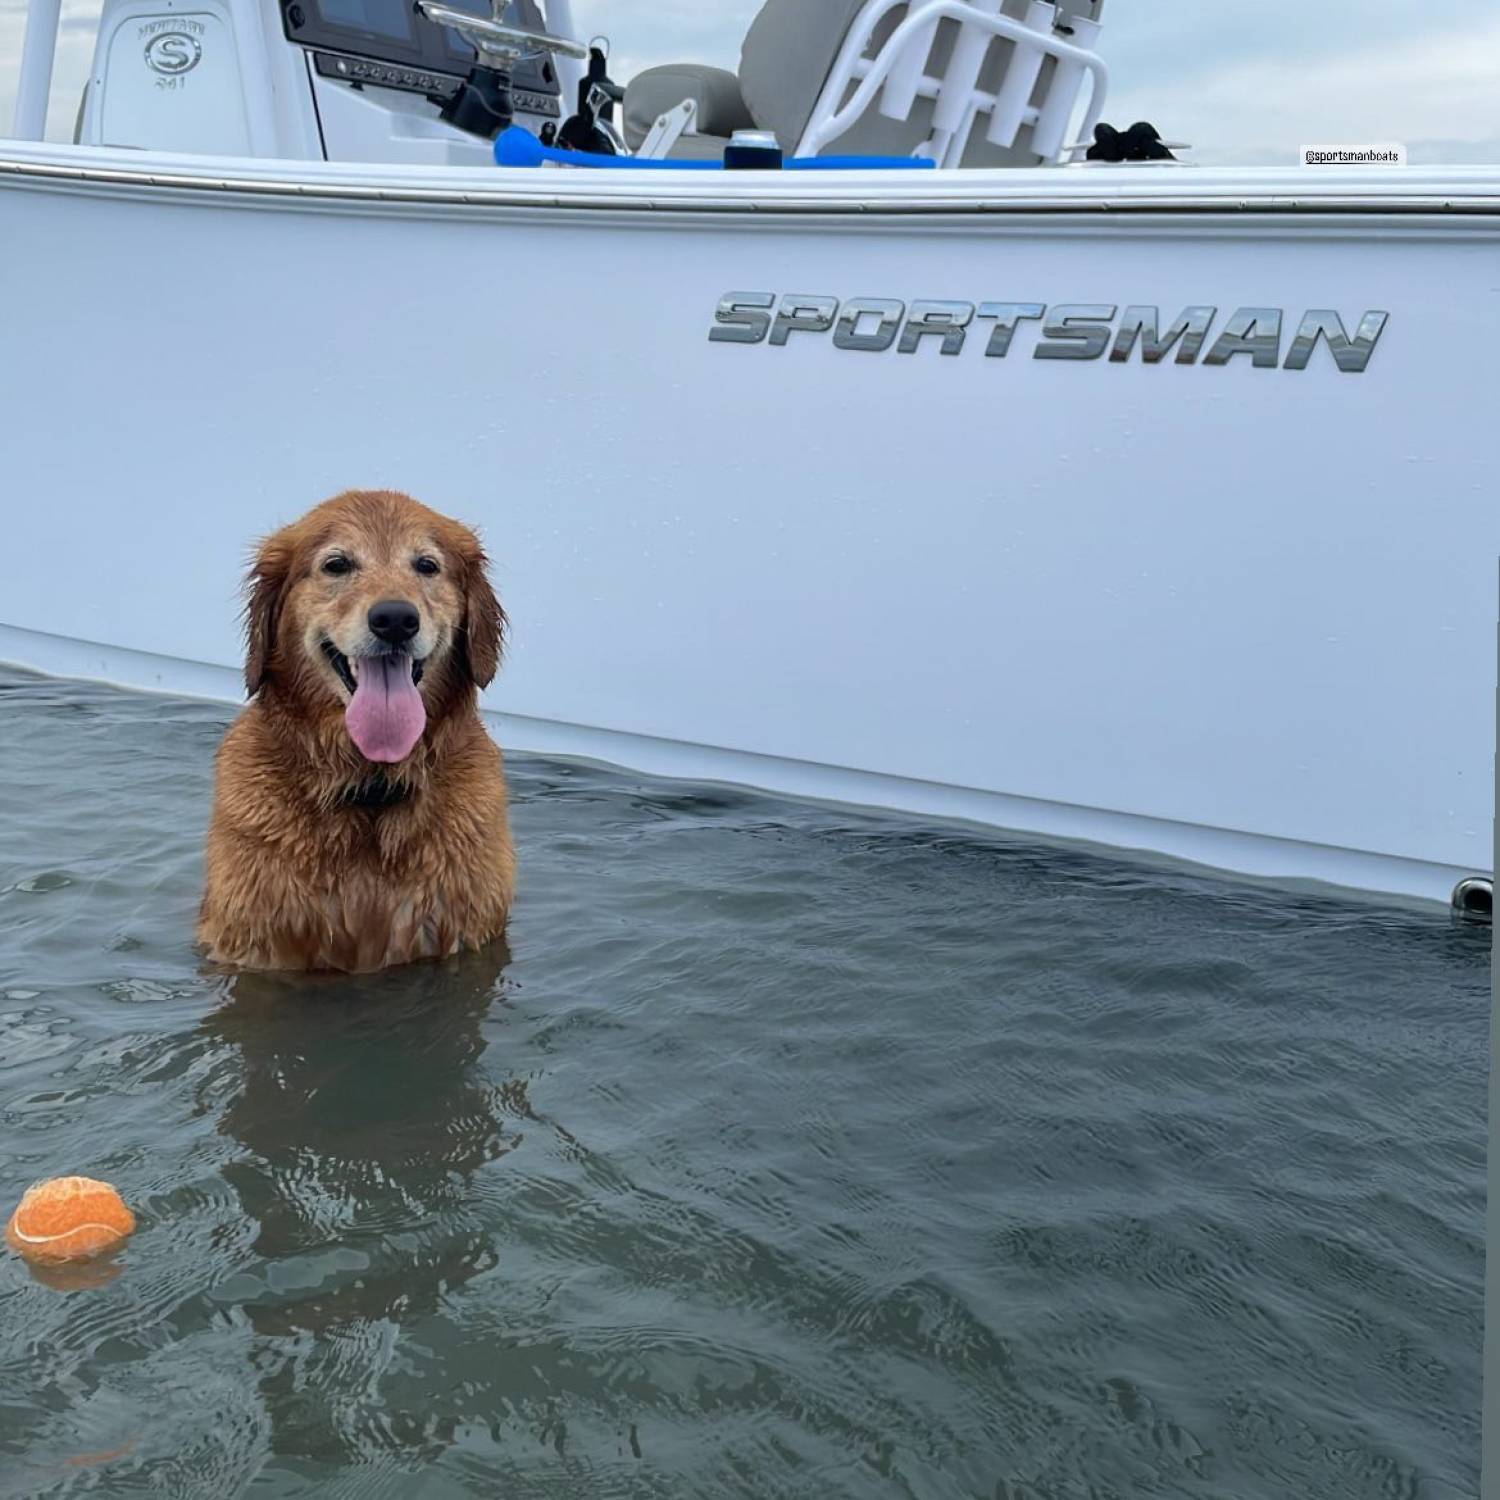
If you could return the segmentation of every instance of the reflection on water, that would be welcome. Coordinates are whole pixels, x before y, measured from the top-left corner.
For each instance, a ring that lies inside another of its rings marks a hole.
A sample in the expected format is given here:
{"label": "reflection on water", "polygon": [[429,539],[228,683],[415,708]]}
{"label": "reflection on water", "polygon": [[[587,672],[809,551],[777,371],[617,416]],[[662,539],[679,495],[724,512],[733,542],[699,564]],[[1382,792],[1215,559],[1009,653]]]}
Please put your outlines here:
{"label": "reflection on water", "polygon": [[212,976],[189,947],[220,709],[0,675],[0,1203],[40,1176],[82,1170],[116,1181],[141,1219],[130,1245],[91,1285],[62,1288],[0,1258],[0,1495],[640,1496],[1249,1497],[1473,1494],[1477,1482],[1488,934],[1431,914],[1274,893],[1055,850],[514,757],[511,763],[523,889],[507,949],[361,979]]}
{"label": "reflection on water", "polygon": [[[250,1248],[262,1271],[243,1271],[214,1290],[219,1304],[238,1308],[256,1334],[274,1341],[303,1338],[316,1342],[328,1400],[297,1407],[269,1432],[271,1451],[293,1457],[306,1451],[354,1464],[369,1434],[347,1424],[348,1402],[367,1398],[365,1348],[371,1330],[440,1317],[446,1300],[498,1264],[493,1236],[469,1211],[476,1171],[512,1150],[530,1113],[524,1081],[491,1082],[477,1066],[486,1044],[480,1027],[494,1001],[508,951],[499,943],[487,952],[406,974],[351,981],[241,977],[226,984],[226,1001],[203,1021],[207,1033],[236,1052],[241,1086],[220,1112],[218,1128],[235,1148],[222,1170],[243,1222],[256,1228]],[[268,1411],[277,1412],[291,1372],[279,1369],[262,1387]]]}

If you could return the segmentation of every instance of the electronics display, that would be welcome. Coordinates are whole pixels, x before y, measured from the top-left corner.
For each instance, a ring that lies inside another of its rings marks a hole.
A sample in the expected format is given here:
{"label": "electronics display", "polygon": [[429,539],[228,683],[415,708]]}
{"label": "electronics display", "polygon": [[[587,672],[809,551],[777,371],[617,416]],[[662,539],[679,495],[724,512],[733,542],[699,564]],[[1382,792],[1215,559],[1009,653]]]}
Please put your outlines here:
{"label": "electronics display", "polygon": [[[284,33],[291,41],[312,50],[318,74],[355,83],[411,90],[444,100],[451,97],[472,66],[476,55],[471,45],[450,28],[436,25],[420,14],[410,0],[281,0]],[[518,62],[511,77],[515,110],[554,117],[560,117],[560,90],[554,66],[545,54]],[[489,19],[493,13],[486,0],[447,0],[458,7]],[[508,24],[526,27],[528,20],[519,4],[511,3],[500,18]]]}

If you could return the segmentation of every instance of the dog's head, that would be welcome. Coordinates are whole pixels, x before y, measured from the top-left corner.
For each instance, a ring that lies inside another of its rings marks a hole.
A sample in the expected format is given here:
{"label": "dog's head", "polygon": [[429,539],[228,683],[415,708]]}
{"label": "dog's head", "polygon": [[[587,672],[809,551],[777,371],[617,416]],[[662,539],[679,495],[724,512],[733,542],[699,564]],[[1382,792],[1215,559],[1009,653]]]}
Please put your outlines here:
{"label": "dog's head", "polygon": [[253,696],[268,684],[312,714],[342,713],[349,736],[365,759],[390,765],[406,759],[421,737],[429,717],[491,682],[499,665],[506,619],[486,575],[486,558],[473,531],[404,495],[389,491],[349,491],[326,502],[262,542],[248,577],[246,687]]}

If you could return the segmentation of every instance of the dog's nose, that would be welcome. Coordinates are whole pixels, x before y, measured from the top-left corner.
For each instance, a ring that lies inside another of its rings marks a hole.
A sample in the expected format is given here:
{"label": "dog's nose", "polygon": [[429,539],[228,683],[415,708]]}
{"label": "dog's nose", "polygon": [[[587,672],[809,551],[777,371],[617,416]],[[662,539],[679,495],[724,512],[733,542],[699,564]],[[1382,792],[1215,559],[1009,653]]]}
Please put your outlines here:
{"label": "dog's nose", "polygon": [[371,632],[376,638],[392,646],[403,646],[417,633],[420,626],[420,618],[416,606],[405,600],[384,600],[373,605],[368,612],[368,625]]}

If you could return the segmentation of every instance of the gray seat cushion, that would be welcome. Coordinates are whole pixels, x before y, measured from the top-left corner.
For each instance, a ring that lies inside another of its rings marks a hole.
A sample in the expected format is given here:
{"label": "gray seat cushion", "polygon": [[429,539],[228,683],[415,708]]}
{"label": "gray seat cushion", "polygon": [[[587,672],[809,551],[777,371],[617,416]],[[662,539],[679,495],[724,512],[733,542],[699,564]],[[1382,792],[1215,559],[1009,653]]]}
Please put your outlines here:
{"label": "gray seat cushion", "polygon": [[668,160],[721,160],[724,150],[730,143],[730,136],[695,134],[684,134],[678,138],[666,154]]}
{"label": "gray seat cushion", "polygon": [[[795,151],[852,23],[866,0],[767,0],[751,25],[743,43],[739,73],[740,90],[757,127],[774,132],[785,152]],[[828,143],[822,153],[908,155],[930,135],[934,101],[918,98],[908,121],[891,120],[879,113],[879,95],[849,131]],[[969,139],[962,166],[1033,165],[1041,159],[1029,149],[1030,127],[1023,127],[1014,147],[999,147],[985,141],[983,116]],[[1009,58],[1013,43],[1003,37],[992,47],[978,80],[979,88],[995,90]],[[940,24],[927,71],[938,75],[950,56],[958,24],[946,19]],[[904,5],[888,14],[876,29],[871,56],[906,16]],[[1092,0],[1060,0],[1059,16],[1092,13]],[[1003,13],[1018,19],[1025,15],[1026,0],[1004,0]],[[1051,58],[1044,62],[1033,99],[1039,98],[1055,67]],[[841,104],[853,93],[852,84]]]}
{"label": "gray seat cushion", "polygon": [[796,148],[848,30],[867,0],[767,0],[755,17],[742,44],[739,74],[740,90],[758,128],[774,132],[785,152]]}
{"label": "gray seat cushion", "polygon": [[[660,115],[691,97],[698,105],[696,131],[719,139],[714,154],[722,150],[723,142],[737,129],[753,128],[754,121],[743,99],[736,76],[726,70],[701,64],[677,63],[648,68],[628,83],[623,104],[623,133],[628,146],[636,151]],[[680,153],[674,149],[671,156],[688,155],[691,147]]]}

